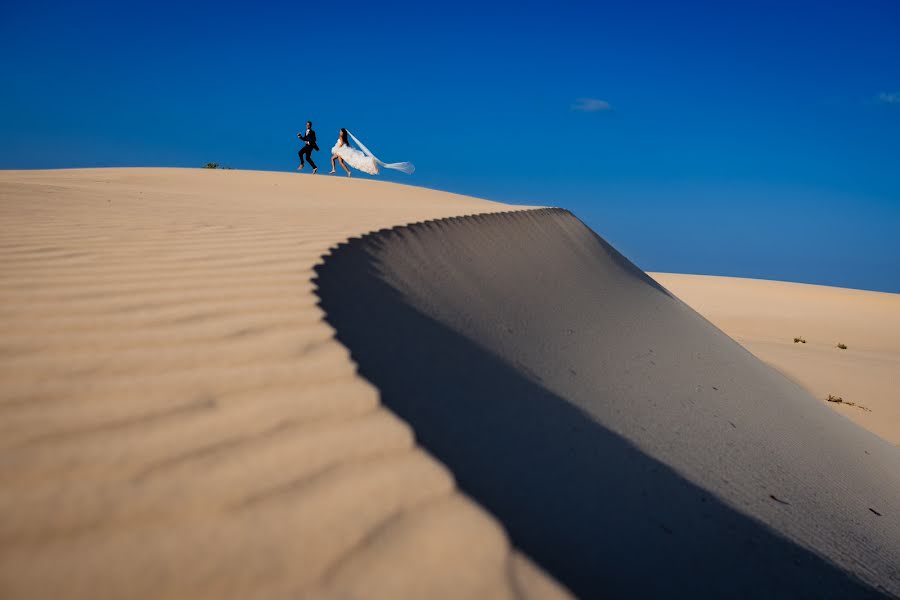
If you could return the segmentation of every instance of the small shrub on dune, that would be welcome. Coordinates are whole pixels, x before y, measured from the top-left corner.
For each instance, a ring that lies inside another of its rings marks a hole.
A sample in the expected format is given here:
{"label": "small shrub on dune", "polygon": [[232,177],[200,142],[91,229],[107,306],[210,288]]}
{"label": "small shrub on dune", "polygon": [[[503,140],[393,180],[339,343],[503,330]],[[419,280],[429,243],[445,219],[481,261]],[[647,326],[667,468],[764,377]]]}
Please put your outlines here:
{"label": "small shrub on dune", "polygon": [[829,394],[826,399],[828,402],[841,404],[845,406],[854,407],[858,408],[866,412],[873,412],[870,408],[852,401],[844,401],[842,397]]}
{"label": "small shrub on dune", "polygon": [[804,338],[800,337],[795,337],[793,340],[794,344],[799,343],[805,344],[806,342],[806,340]]}
{"label": "small shrub on dune", "polygon": [[847,346],[846,345],[842,343],[838,343],[836,347],[842,350],[846,350],[847,348]]}
{"label": "small shrub on dune", "polygon": [[218,163],[210,162],[211,163],[207,163],[204,168],[209,169],[216,169],[219,167]]}

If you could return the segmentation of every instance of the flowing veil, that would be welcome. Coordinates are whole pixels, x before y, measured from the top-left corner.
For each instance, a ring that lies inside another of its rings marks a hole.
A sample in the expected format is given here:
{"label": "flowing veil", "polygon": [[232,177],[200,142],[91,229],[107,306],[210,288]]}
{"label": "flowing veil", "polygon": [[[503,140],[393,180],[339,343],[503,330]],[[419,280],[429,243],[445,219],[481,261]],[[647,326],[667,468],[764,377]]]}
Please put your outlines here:
{"label": "flowing veil", "polygon": [[379,165],[385,168],[401,171],[407,174],[412,174],[415,170],[415,166],[410,162],[385,163],[376,157],[374,155],[365,145],[348,130],[347,132],[349,136],[364,154],[370,157]]}

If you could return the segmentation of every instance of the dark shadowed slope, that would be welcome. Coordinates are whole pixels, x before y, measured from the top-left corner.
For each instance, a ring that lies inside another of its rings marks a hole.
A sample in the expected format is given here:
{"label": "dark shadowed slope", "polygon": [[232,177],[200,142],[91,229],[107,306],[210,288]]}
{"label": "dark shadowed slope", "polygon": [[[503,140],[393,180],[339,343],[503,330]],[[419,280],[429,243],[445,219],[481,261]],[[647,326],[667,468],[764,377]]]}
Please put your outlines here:
{"label": "dark shadowed slope", "polygon": [[338,247],[318,269],[318,293],[329,320],[366,377],[380,389],[383,402],[412,424],[419,442],[452,469],[462,489],[500,518],[514,542],[580,596],[601,596],[856,597],[900,593],[900,454],[886,443],[832,412],[742,348],[653,281],[568,212],[548,209],[442,220],[377,232]]}

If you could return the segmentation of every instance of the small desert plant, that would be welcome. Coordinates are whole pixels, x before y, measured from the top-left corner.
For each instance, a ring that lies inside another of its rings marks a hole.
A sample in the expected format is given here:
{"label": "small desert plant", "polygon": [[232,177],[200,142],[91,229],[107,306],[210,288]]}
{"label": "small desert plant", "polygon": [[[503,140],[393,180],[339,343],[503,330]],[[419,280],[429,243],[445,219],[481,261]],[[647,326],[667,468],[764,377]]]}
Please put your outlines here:
{"label": "small desert plant", "polygon": [[837,348],[844,350],[848,349],[846,345],[842,343],[838,343],[837,346]]}
{"label": "small desert plant", "polygon": [[800,337],[795,337],[793,340],[794,343],[801,343],[805,344],[806,342],[806,340],[804,338]]}
{"label": "small desert plant", "polygon": [[826,401],[834,403],[838,403],[844,405],[844,406],[855,407],[867,412],[872,412],[871,409],[863,405],[850,401],[844,401],[842,397],[829,394],[826,398]]}
{"label": "small desert plant", "polygon": [[219,167],[218,163],[212,162],[210,162],[206,164],[204,168],[209,169],[216,169]]}

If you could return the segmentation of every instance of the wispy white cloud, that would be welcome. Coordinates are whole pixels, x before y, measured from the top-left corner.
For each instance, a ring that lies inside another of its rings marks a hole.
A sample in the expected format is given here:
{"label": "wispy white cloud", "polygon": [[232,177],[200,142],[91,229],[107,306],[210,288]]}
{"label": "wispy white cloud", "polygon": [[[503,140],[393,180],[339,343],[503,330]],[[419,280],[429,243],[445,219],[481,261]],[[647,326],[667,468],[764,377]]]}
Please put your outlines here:
{"label": "wispy white cloud", "polygon": [[604,100],[593,98],[578,98],[575,103],[571,106],[571,110],[579,112],[599,112],[612,110],[610,103]]}
{"label": "wispy white cloud", "polygon": [[876,98],[877,101],[884,104],[895,104],[900,105],[900,92],[891,93],[885,92],[881,92]]}

